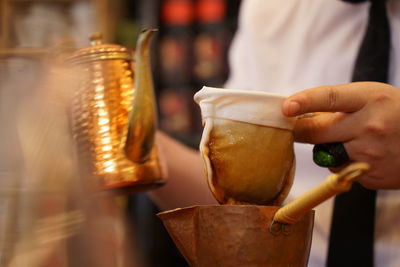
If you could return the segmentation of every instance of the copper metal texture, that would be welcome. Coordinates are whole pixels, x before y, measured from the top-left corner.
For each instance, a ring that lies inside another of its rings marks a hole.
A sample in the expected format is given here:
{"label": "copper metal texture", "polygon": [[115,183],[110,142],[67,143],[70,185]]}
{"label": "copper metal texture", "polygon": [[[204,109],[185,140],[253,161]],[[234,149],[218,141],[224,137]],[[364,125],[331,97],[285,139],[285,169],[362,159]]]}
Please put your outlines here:
{"label": "copper metal texture", "polygon": [[106,60],[119,59],[128,61],[132,61],[132,53],[125,47],[119,45],[113,44],[102,44],[102,35],[99,33],[94,33],[90,36],[91,46],[86,47],[79,50],[74,53],[68,60],[69,62],[74,63],[84,63],[93,61]]}
{"label": "copper metal texture", "polygon": [[[146,157],[142,160],[133,161],[125,152],[128,135],[128,128],[135,127],[137,123],[129,121],[132,116],[134,99],[154,88],[143,88],[142,84],[134,82],[134,78],[141,79],[133,74],[137,71],[131,68],[131,58],[132,52],[121,46],[110,44],[101,44],[98,36],[93,36],[92,41],[92,46],[78,51],[71,56],[68,61],[75,66],[79,66],[81,71],[79,88],[74,98],[72,112],[73,129],[80,159],[80,169],[82,174],[88,178],[88,186],[94,190],[113,189],[118,189],[129,192],[143,191],[163,183],[157,150],[153,143],[147,145],[148,149]],[[135,64],[137,69],[147,67],[149,59],[141,57]],[[149,41],[137,43],[141,50],[148,50]],[[141,33],[142,37],[148,40],[151,36],[151,31]],[[130,146],[141,147],[143,143],[131,143]],[[147,79],[151,79],[151,74],[145,73],[149,68],[143,71]],[[147,124],[154,128],[155,118]],[[154,135],[148,138],[154,141]]]}
{"label": "copper metal texture", "polygon": [[162,220],[174,242],[189,264],[194,267],[222,266],[227,267],[274,266],[307,266],[311,242],[314,217],[314,211],[309,211],[296,223],[289,225],[272,222],[275,212],[281,207],[273,206],[235,205],[222,205],[220,206],[197,206],[169,211],[157,214]]}
{"label": "copper metal texture", "polygon": [[164,212],[158,215],[163,221],[170,235],[181,252],[191,266],[306,266],[310,250],[314,216],[312,209],[332,196],[349,190],[354,182],[369,170],[369,165],[362,162],[356,162],[337,173],[329,175],[324,182],[316,186],[283,207],[271,206],[237,205],[209,206],[198,206]]}

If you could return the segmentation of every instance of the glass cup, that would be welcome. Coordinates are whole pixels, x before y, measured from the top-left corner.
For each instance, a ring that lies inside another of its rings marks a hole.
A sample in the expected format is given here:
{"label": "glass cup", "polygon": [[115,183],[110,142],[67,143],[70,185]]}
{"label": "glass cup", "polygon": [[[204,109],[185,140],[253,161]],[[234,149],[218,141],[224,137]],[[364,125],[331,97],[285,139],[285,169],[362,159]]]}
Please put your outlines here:
{"label": "glass cup", "polygon": [[295,119],[286,117],[280,112],[284,96],[258,91],[247,91],[204,87],[193,97],[200,106],[204,128],[200,145],[200,151],[204,161],[208,184],[214,196],[220,204],[240,204],[279,205],[286,197],[292,185],[295,168],[294,144],[293,130]]}

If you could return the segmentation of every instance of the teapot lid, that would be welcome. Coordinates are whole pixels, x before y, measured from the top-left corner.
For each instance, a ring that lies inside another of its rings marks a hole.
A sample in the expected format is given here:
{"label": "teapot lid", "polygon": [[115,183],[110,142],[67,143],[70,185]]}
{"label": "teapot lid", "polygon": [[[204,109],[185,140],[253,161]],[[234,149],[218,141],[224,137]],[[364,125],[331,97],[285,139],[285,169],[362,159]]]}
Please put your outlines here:
{"label": "teapot lid", "polygon": [[81,49],[73,53],[67,60],[68,62],[73,63],[84,63],[92,61],[104,60],[117,59],[128,60],[128,61],[132,60],[132,53],[125,47],[119,45],[113,44],[102,44],[102,33],[93,33],[90,37],[91,45],[87,47]]}

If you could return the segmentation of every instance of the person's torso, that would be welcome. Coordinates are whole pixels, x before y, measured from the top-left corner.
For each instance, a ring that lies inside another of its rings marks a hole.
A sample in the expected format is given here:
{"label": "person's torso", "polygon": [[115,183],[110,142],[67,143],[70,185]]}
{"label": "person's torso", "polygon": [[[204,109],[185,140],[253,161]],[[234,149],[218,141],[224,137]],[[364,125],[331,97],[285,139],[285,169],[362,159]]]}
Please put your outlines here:
{"label": "person's torso", "polygon": [[[322,85],[348,83],[351,79],[353,64],[367,24],[369,3],[352,4],[336,0],[267,0],[245,0],[242,4],[238,30],[230,51],[231,75],[225,87],[233,89],[262,90],[280,94],[289,95],[303,89]],[[400,266],[400,227],[396,226],[400,219],[400,191],[385,191],[378,192],[375,258],[376,266]],[[295,181],[290,196],[295,197],[321,182],[330,173],[326,170],[318,167],[312,162],[311,145],[296,144],[296,157],[297,165]],[[312,249],[308,266],[324,266],[325,262],[333,202],[330,200],[317,207]],[[392,40],[390,75],[390,83],[400,88],[400,35],[400,0],[389,0],[388,9],[391,26]]]}

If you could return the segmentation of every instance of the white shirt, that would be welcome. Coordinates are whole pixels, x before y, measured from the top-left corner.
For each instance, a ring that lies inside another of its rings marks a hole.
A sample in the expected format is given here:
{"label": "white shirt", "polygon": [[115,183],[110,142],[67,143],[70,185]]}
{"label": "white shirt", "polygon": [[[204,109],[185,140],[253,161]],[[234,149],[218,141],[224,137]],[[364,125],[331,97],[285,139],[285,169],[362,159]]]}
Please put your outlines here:
{"label": "white shirt", "polygon": [[[247,0],[242,3],[239,19],[239,27],[231,48],[230,55],[231,76],[225,87],[233,89],[261,90],[288,95],[303,89],[322,85],[346,83],[350,82],[354,61],[367,24],[369,3],[353,4],[335,0]],[[400,266],[400,190],[379,190],[377,204],[375,240],[375,266]],[[323,181],[330,172],[317,166],[312,161],[312,145],[295,144],[297,165],[295,180],[290,197],[295,197]],[[333,198],[317,207],[309,266],[325,266],[333,203]],[[392,36],[392,45],[390,75],[390,83],[400,88],[400,36],[400,0],[389,0],[388,7]]]}

